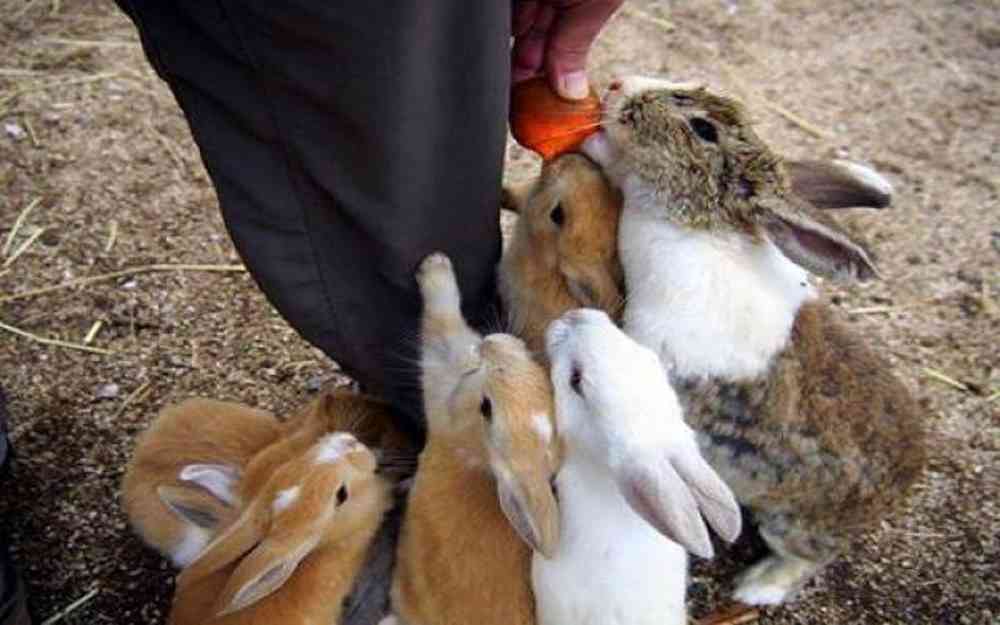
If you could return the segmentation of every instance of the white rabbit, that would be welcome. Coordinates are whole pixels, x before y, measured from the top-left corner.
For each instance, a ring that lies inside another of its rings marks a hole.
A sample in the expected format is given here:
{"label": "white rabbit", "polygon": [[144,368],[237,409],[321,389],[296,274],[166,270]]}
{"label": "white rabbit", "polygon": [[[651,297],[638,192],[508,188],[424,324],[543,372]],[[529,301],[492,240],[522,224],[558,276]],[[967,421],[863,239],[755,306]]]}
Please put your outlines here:
{"label": "white rabbit", "polygon": [[705,558],[714,553],[700,512],[725,540],[735,540],[741,529],[740,509],[729,489],[700,455],[692,430],[683,422],[680,406],[655,353],[628,338],[602,311],[580,309],[568,312],[549,326],[546,341],[555,396],[557,429],[564,446],[564,462],[556,479],[561,520],[560,541],[551,560],[536,554],[531,565],[538,625],[566,625],[627,623],[631,625],[682,625],[686,623],[687,549]]}

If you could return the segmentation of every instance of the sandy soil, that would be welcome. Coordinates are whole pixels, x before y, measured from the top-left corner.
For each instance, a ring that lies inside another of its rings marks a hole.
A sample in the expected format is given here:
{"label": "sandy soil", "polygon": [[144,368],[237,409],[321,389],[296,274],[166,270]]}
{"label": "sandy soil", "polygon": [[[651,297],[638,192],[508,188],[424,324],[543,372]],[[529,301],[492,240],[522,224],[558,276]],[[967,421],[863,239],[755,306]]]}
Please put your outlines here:
{"label": "sandy soil", "polygon": [[[195,394],[234,399],[283,413],[323,385],[347,383],[334,365],[300,339],[270,308],[246,273],[194,271],[142,272],[81,287],[6,300],[11,295],[71,280],[151,264],[174,263],[223,266],[239,263],[221,222],[210,185],[174,100],[145,64],[134,31],[109,3],[0,1],[0,245],[4,246],[19,214],[34,203],[0,260],[0,321],[36,335],[81,343],[97,321],[101,324],[90,345],[114,354],[90,353],[36,342],[0,329],[0,380],[12,397],[15,480],[0,485],[0,526],[11,533],[31,590],[31,606],[40,622],[84,598],[62,623],[161,623],[172,588],[169,568],[131,536],[117,499],[118,484],[135,435],[162,405]],[[1000,616],[1000,472],[996,465],[1000,443],[1000,271],[1000,4],[986,1],[735,0],[635,2],[606,29],[593,55],[594,76],[603,81],[620,72],[650,72],[706,79],[746,98],[758,114],[761,133],[791,157],[847,156],[872,163],[890,177],[898,191],[895,208],[879,214],[845,213],[844,222],[867,239],[880,257],[883,282],[831,292],[834,303],[884,352],[919,399],[934,440],[930,466],[905,511],[862,540],[789,606],[765,611],[760,623],[996,623]],[[751,548],[742,546],[711,565],[698,563],[692,581],[693,609],[698,615],[721,601]],[[530,177],[538,163],[520,149],[510,149],[510,178]],[[39,229],[44,229],[19,257],[6,263]]]}

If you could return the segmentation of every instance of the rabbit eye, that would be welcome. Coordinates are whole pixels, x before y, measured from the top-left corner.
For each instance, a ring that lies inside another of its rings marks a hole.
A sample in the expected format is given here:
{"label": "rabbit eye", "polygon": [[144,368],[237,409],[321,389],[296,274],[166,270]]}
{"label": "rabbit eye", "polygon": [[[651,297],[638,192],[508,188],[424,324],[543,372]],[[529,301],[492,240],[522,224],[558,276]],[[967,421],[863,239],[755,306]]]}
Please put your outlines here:
{"label": "rabbit eye", "polygon": [[550,219],[556,226],[561,227],[564,223],[565,219],[564,212],[563,208],[561,204],[557,204],[550,213]]}
{"label": "rabbit eye", "polygon": [[689,123],[693,131],[703,140],[712,143],[718,143],[718,133],[716,127],[710,122],[702,118],[696,117],[689,120]]}
{"label": "rabbit eye", "polygon": [[482,401],[480,405],[480,411],[483,417],[488,421],[492,421],[492,403],[488,397],[483,397]]}
{"label": "rabbit eye", "polygon": [[583,396],[582,389],[582,373],[579,367],[574,366],[571,373],[570,380],[570,385],[573,391],[578,395]]}
{"label": "rabbit eye", "polygon": [[336,494],[337,504],[340,505],[344,503],[349,497],[348,491],[346,485],[341,485]]}
{"label": "rabbit eye", "polygon": [[682,106],[693,104],[694,98],[688,95],[682,94],[673,94],[672,98],[675,104]]}

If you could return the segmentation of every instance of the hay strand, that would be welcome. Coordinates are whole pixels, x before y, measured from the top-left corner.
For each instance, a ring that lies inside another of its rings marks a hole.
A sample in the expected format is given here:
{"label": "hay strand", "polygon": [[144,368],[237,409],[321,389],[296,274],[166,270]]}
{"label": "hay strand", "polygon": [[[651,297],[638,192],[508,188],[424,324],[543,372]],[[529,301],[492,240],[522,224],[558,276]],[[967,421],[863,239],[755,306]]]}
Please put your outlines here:
{"label": "hay strand", "polygon": [[939,371],[926,367],[925,366],[922,370],[925,376],[948,385],[958,390],[965,392],[972,392],[969,386]]}
{"label": "hay strand", "polygon": [[96,320],[92,325],[90,329],[85,336],[82,342],[85,345],[90,345],[96,337],[103,325],[103,320]]}
{"label": "hay strand", "polygon": [[117,76],[120,72],[104,72],[89,76],[65,80],[33,85],[16,90],[0,98],[0,106],[5,105],[19,96],[34,92],[47,90],[53,88],[78,85],[101,81]]}
{"label": "hay strand", "polygon": [[675,31],[675,25],[671,22],[663,18],[651,14],[636,8],[629,5],[626,5],[621,8],[622,13],[639,20],[646,22],[655,26],[664,31],[669,33]]}
{"label": "hay strand", "polygon": [[65,608],[43,622],[42,625],[52,625],[60,621],[70,614],[84,605],[94,598],[98,593],[100,589],[95,587],[94,589],[70,604]]}
{"label": "hay strand", "polygon": [[6,268],[12,265],[46,230],[45,228],[38,228],[24,241],[18,246],[4,262],[2,266]]}
{"label": "hay strand", "polygon": [[110,253],[116,242],[119,228],[117,220],[111,220],[109,227],[109,232],[108,239],[104,247],[104,253]]}
{"label": "hay strand", "polygon": [[31,201],[21,212],[16,219],[8,235],[2,251],[2,256],[8,256],[16,236],[20,228],[23,224],[28,214],[41,202],[42,198],[38,197]]}
{"label": "hay strand", "polygon": [[15,327],[2,322],[0,322],[0,329],[33,341],[46,345],[71,349],[104,355],[113,355],[115,352],[108,350],[40,336]]}
{"label": "hay strand", "polygon": [[247,268],[243,265],[199,265],[177,264],[152,264],[74,280],[58,284],[0,297],[1,303],[32,297],[57,291],[143,273],[176,271],[185,272],[245,272]]}

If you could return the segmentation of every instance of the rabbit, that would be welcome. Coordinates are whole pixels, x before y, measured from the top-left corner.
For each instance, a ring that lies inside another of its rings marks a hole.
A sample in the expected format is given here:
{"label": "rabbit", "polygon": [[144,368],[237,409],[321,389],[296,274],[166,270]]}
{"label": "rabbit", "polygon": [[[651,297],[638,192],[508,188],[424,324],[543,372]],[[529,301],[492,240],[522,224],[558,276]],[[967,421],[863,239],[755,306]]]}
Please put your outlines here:
{"label": "rabbit", "polygon": [[139,438],[133,455],[127,466],[122,484],[123,505],[132,527],[145,542],[169,559],[179,569],[189,564],[221,528],[235,520],[240,512],[238,481],[247,462],[259,451],[279,438],[282,430],[281,424],[272,414],[237,404],[207,399],[189,399],[179,404],[165,408]]}
{"label": "rabbit", "polygon": [[[620,192],[608,182],[599,168],[582,154],[570,153],[545,163],[538,178],[528,183],[505,188],[503,205],[520,216],[498,269],[498,289],[512,327],[533,351],[544,353],[544,332],[549,323],[571,308],[584,307],[601,309],[617,319],[624,303],[624,280],[617,249],[618,229],[622,200]],[[844,160],[799,160],[786,163],[792,191],[817,208],[828,209],[855,207],[884,208],[890,204],[893,191],[891,183],[875,170],[862,164]]]}
{"label": "rabbit", "polygon": [[544,333],[548,323],[570,309],[587,306],[606,310],[614,314],[622,304],[623,277],[617,254],[617,230],[621,206],[620,193],[608,184],[599,168],[581,154],[567,154],[545,164],[538,179],[526,185],[506,188],[504,205],[520,215],[509,244],[498,267],[498,290],[515,333],[526,341],[529,349],[539,353],[544,351]]}
{"label": "rabbit", "polygon": [[482,337],[467,326],[460,311],[460,295],[450,261],[443,254],[433,254],[423,261],[416,276],[423,297],[421,373],[428,437],[409,496],[400,541],[392,595],[395,614],[407,625],[533,625],[534,609],[529,580],[532,549],[551,554],[558,542],[558,508],[550,484],[558,468],[560,454],[554,421],[551,388],[547,371],[533,359],[521,339],[499,333]]}
{"label": "rabbit", "polygon": [[549,326],[546,337],[556,404],[556,424],[566,452],[556,481],[561,519],[561,539],[551,560],[535,554],[532,563],[532,581],[539,625],[566,625],[582,623],[627,623],[635,625],[686,625],[687,550],[709,559],[714,552],[700,512],[724,539],[732,542],[741,532],[741,511],[731,491],[700,454],[693,431],[685,424],[679,402],[655,353],[628,338],[603,311],[580,309],[568,312]]}
{"label": "rabbit", "polygon": [[870,280],[878,275],[869,255],[791,189],[785,165],[754,132],[741,105],[702,86],[634,76],[609,85],[602,129],[582,146],[624,193],[618,243],[628,298],[623,317],[624,332],[658,354],[679,395],[688,423],[696,430],[703,455],[751,511],[772,553],[739,576],[733,597],[747,605],[783,603],[863,531],[892,512],[922,471],[926,456],[924,428],[911,395],[864,338],[851,333],[819,298],[809,273],[836,279]]}
{"label": "rabbit", "polygon": [[223,625],[339,623],[344,601],[352,587],[385,512],[392,506],[391,483],[376,472],[376,456],[350,433],[338,432],[322,435],[311,447],[277,467],[234,523],[221,533],[194,562],[180,573],[168,623],[172,625],[217,624]]}

